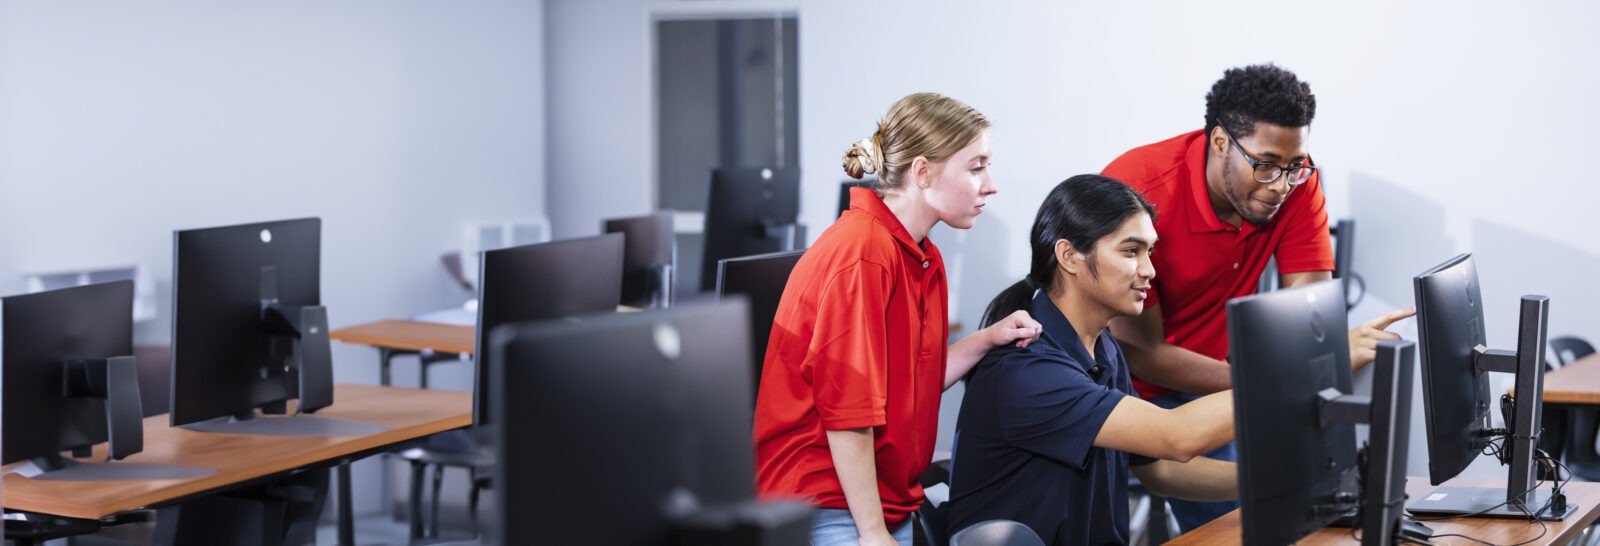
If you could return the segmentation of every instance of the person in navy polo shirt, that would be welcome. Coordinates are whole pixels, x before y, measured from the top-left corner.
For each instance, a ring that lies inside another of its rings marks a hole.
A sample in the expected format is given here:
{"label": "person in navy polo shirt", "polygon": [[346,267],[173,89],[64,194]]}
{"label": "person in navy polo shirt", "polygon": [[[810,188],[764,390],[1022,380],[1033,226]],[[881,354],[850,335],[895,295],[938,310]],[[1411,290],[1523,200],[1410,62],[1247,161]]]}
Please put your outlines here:
{"label": "person in navy polo shirt", "polygon": [[1043,334],[1027,347],[1003,346],[990,350],[976,365],[960,409],[952,464],[950,514],[951,533],[985,520],[1004,519],[1025,523],[1050,545],[1119,544],[1129,542],[1128,489],[1130,467],[1150,490],[1162,495],[1200,500],[1224,500],[1238,497],[1235,464],[1198,456],[1234,439],[1231,391],[1216,393],[1169,411],[1131,395],[1130,373],[1117,341],[1106,331],[1109,320],[1140,314],[1156,273],[1150,257],[1157,241],[1154,207],[1130,186],[1100,175],[1079,175],[1057,185],[1040,208],[1031,231],[1032,260],[1029,275],[997,296],[985,312],[985,323],[1025,309],[1043,326]]}

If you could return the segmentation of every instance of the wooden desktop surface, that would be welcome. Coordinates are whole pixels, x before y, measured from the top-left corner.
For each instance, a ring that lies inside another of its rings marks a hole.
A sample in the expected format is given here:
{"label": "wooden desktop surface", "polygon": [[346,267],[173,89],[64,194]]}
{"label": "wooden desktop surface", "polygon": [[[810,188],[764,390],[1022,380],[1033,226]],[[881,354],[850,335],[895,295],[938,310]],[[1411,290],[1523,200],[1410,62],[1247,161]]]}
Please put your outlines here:
{"label": "wooden desktop surface", "polygon": [[1543,400],[1547,403],[1594,405],[1600,404],[1600,353],[1596,353],[1578,359],[1570,364],[1546,373],[1544,377],[1544,389]]}
{"label": "wooden desktop surface", "polygon": [[[1434,530],[1435,535],[1460,534],[1496,544],[1509,544],[1527,541],[1540,534],[1540,525],[1523,520],[1494,518],[1462,518],[1451,520],[1421,522]],[[1577,505],[1577,510],[1564,521],[1544,523],[1548,527],[1543,537],[1529,544],[1565,544],[1578,537],[1600,514],[1600,482],[1581,482],[1573,481],[1564,488],[1569,502]],[[1235,510],[1168,543],[1176,545],[1237,545],[1241,542],[1240,511]],[[1344,545],[1355,544],[1349,528],[1325,528],[1302,539],[1298,544],[1307,545],[1334,544]],[[1437,488],[1422,477],[1409,477],[1407,483],[1408,505]],[[1475,479],[1457,479],[1446,482],[1446,486],[1487,487],[1504,487],[1505,480]],[[1476,544],[1458,537],[1444,537],[1430,541],[1436,544]]]}
{"label": "wooden desktop surface", "polygon": [[[342,384],[335,386],[335,403],[314,415],[388,426],[387,431],[365,436],[293,437],[205,433],[169,427],[169,415],[153,416],[144,420],[144,450],[124,461],[210,468],[217,472],[207,477],[173,480],[144,480],[81,482],[32,480],[13,473],[3,476],[3,506],[8,509],[91,519],[154,505],[284,471],[304,467],[415,438],[471,425],[471,392]],[[95,460],[103,460],[105,444],[95,447]]]}
{"label": "wooden desktop surface", "polygon": [[384,320],[335,330],[329,333],[331,339],[348,343],[415,351],[427,350],[471,355],[475,349],[475,327],[471,326],[401,320]]}

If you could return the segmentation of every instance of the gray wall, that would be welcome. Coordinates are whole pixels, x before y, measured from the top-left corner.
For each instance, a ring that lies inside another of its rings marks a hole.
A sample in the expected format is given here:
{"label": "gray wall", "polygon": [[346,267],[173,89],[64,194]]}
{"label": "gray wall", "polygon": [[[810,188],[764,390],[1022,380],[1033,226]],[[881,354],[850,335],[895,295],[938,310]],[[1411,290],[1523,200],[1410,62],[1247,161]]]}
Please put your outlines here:
{"label": "gray wall", "polygon": [[[1590,128],[1600,117],[1600,106],[1590,97],[1600,75],[1585,69],[1600,40],[1586,25],[1600,15],[1600,6],[1573,0],[1524,5],[1473,1],[1445,6],[1360,2],[1277,3],[1240,1],[1144,4],[1001,1],[978,4],[889,1],[727,2],[681,3],[626,0],[603,3],[554,0],[549,13],[552,65],[589,66],[581,81],[551,78],[552,134],[609,135],[609,139],[574,139],[551,157],[551,176],[599,168],[606,173],[607,192],[550,191],[558,231],[590,227],[606,214],[643,212],[653,185],[650,20],[792,9],[799,16],[802,216],[814,238],[832,220],[843,149],[869,133],[891,103],[912,91],[935,90],[969,102],[993,119],[994,172],[1000,188],[975,230],[934,232],[951,263],[956,320],[972,326],[990,296],[1026,272],[1026,236],[1034,211],[1052,185],[1075,173],[1096,172],[1123,150],[1201,127],[1205,92],[1226,67],[1275,60],[1311,83],[1320,103],[1310,148],[1325,170],[1331,214],[1359,221],[1356,266],[1374,289],[1350,318],[1355,323],[1409,302],[1409,277],[1459,252],[1476,251],[1498,265],[1483,268],[1489,342],[1512,347],[1516,297],[1528,291],[1552,295],[1552,332],[1600,338],[1600,318],[1580,310],[1600,308],[1600,298],[1571,275],[1600,256],[1599,224],[1587,208],[1600,194],[1580,165],[1600,151]],[[947,446],[956,405],[947,394],[940,445]],[[1426,457],[1420,442],[1413,447],[1413,469]],[[1411,320],[1397,328],[1414,333]]]}
{"label": "gray wall", "polygon": [[[545,138],[543,3],[535,0],[479,0],[447,3],[379,1],[235,3],[166,0],[134,3],[0,3],[0,293],[16,293],[24,273],[127,264],[148,266],[158,285],[159,316],[138,326],[140,342],[164,344],[169,336],[172,230],[304,216],[323,218],[323,296],[335,328],[460,304],[468,295],[450,286],[437,257],[461,244],[462,222],[544,215]],[[377,382],[375,351],[335,343],[335,375],[338,382]],[[357,510],[376,508],[375,466],[358,469]],[[454,366],[435,384],[469,389],[466,366]],[[414,382],[414,366],[399,366],[401,385]]]}

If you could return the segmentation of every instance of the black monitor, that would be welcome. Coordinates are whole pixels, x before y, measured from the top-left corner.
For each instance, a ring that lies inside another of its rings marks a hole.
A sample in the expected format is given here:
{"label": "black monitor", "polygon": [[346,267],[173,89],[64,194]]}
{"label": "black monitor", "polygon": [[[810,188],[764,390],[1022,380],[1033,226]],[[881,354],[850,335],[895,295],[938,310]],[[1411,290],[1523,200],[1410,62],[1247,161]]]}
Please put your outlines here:
{"label": "black monitor", "polygon": [[3,396],[3,465],[30,459],[43,471],[58,470],[74,463],[60,454],[70,450],[75,457],[90,457],[92,445],[109,441],[108,456],[119,460],[142,450],[142,411],[132,347],[133,282],[123,281],[0,298],[0,322],[4,322],[0,340]]}
{"label": "black monitor", "polygon": [[[1388,545],[1400,533],[1413,372],[1414,343],[1395,340],[1379,343],[1372,396],[1353,395],[1342,283],[1332,280],[1229,301],[1227,311],[1236,434],[1243,543],[1250,544],[1289,544],[1331,523],[1363,527],[1363,544]],[[1369,443],[1362,458],[1355,445],[1354,423],[1369,423]]]}
{"label": "black monitor", "polygon": [[[281,434],[320,434],[314,427],[335,425],[331,419],[261,420],[251,425],[232,425],[254,420],[258,407],[265,414],[286,414],[288,399],[298,399],[296,413],[310,413],[334,403],[327,314],[320,297],[320,218],[300,219],[178,231],[174,235],[174,301],[171,406],[170,421],[173,426],[193,425],[190,429],[241,432],[258,427],[290,427]],[[314,428],[290,431],[297,426]]]}
{"label": "black monitor", "polygon": [[751,404],[754,404],[754,395],[759,384],[767,346],[773,326],[777,309],[791,273],[805,250],[794,251],[726,259],[719,262],[716,291],[719,298],[737,295],[745,297],[749,303],[750,311],[749,330],[752,368]]}
{"label": "black monitor", "polygon": [[799,170],[795,168],[721,168],[712,171],[704,227],[705,242],[702,268],[701,291],[714,290],[718,261],[729,258],[791,250],[800,248],[802,236],[798,222],[799,200]]}
{"label": "black monitor", "polygon": [[[1481,452],[1490,447],[1501,454],[1500,463],[1510,465],[1506,488],[1442,487],[1408,509],[1415,514],[1438,515],[1472,514],[1523,518],[1534,512],[1546,519],[1559,520],[1566,514],[1547,509],[1552,490],[1535,488],[1534,451],[1542,431],[1540,420],[1548,299],[1542,296],[1524,296],[1521,301],[1517,351],[1487,350],[1481,292],[1472,256],[1464,253],[1414,277],[1431,484],[1439,485],[1461,473]],[[1511,373],[1516,376],[1515,398],[1492,396],[1487,372]],[[1490,428],[1490,411],[1500,411],[1505,418],[1506,429]]]}
{"label": "black monitor", "polygon": [[665,308],[670,307],[676,250],[676,238],[673,227],[673,214],[669,212],[660,212],[636,217],[609,219],[604,221],[604,233],[623,233],[625,237],[624,268],[621,304],[639,308]]}
{"label": "black monitor", "polygon": [[[491,388],[494,393],[495,494],[500,518],[488,532],[497,544],[628,544],[739,543],[686,539],[678,522],[696,519],[697,514],[738,506],[721,513],[727,518],[703,518],[700,522],[737,527],[768,519],[788,521],[780,537],[746,543],[806,544],[809,536],[809,509],[803,505],[779,505],[781,513],[750,516],[762,508],[749,504],[754,495],[751,409],[742,389],[749,383],[748,348],[742,337],[726,333],[745,330],[746,307],[736,299],[716,304],[689,304],[668,310],[589,317],[581,321],[551,321],[500,326],[492,333]],[[582,449],[574,448],[574,439],[582,439]]]}
{"label": "black monitor", "polygon": [[876,187],[877,182],[877,178],[869,178],[861,180],[847,180],[841,183],[839,195],[838,210],[839,216],[849,209],[851,202],[850,192],[852,188],[858,187],[872,189]]}
{"label": "black monitor", "polygon": [[1356,452],[1354,424],[1337,422],[1324,427],[1314,399],[1326,388],[1350,394],[1352,386],[1345,311],[1338,282],[1325,282],[1233,300],[1226,305],[1233,390],[1244,540],[1248,543],[1287,543],[1325,526],[1355,506],[1353,500],[1340,497],[1352,489],[1356,479]]}
{"label": "black monitor", "polygon": [[485,385],[488,374],[484,364],[490,361],[494,348],[488,338],[489,333],[501,325],[518,322],[575,317],[597,313],[614,313],[620,302],[624,259],[624,235],[613,234],[519,246],[484,252],[480,263],[477,330],[475,355],[478,363],[475,389],[474,424],[484,424],[491,404]]}

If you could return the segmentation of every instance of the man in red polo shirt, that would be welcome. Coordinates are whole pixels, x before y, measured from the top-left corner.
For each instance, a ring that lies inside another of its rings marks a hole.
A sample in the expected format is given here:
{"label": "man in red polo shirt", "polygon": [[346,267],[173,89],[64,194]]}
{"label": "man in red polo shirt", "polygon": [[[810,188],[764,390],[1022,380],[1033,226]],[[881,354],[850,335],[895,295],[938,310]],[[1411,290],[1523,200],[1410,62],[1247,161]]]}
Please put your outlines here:
{"label": "man in red polo shirt", "polygon": [[[1161,214],[1155,226],[1163,245],[1151,258],[1158,273],[1141,316],[1113,319],[1109,328],[1124,347],[1138,394],[1159,406],[1171,408],[1202,395],[1231,388],[1224,306],[1229,299],[1254,294],[1268,261],[1275,256],[1283,288],[1329,279],[1334,265],[1324,195],[1307,144],[1316,101],[1308,86],[1288,70],[1270,64],[1228,69],[1207,95],[1205,128],[1131,150],[1107,165],[1102,174],[1121,180],[1143,193]],[[1383,329],[1415,312],[1408,308],[1391,312],[1350,331],[1351,363],[1357,369],[1373,361],[1377,341],[1399,337]],[[1201,503],[1174,500],[1171,507],[1185,532],[1238,507],[1237,502]],[[1235,461],[1232,444],[1206,455],[1213,458]]]}

